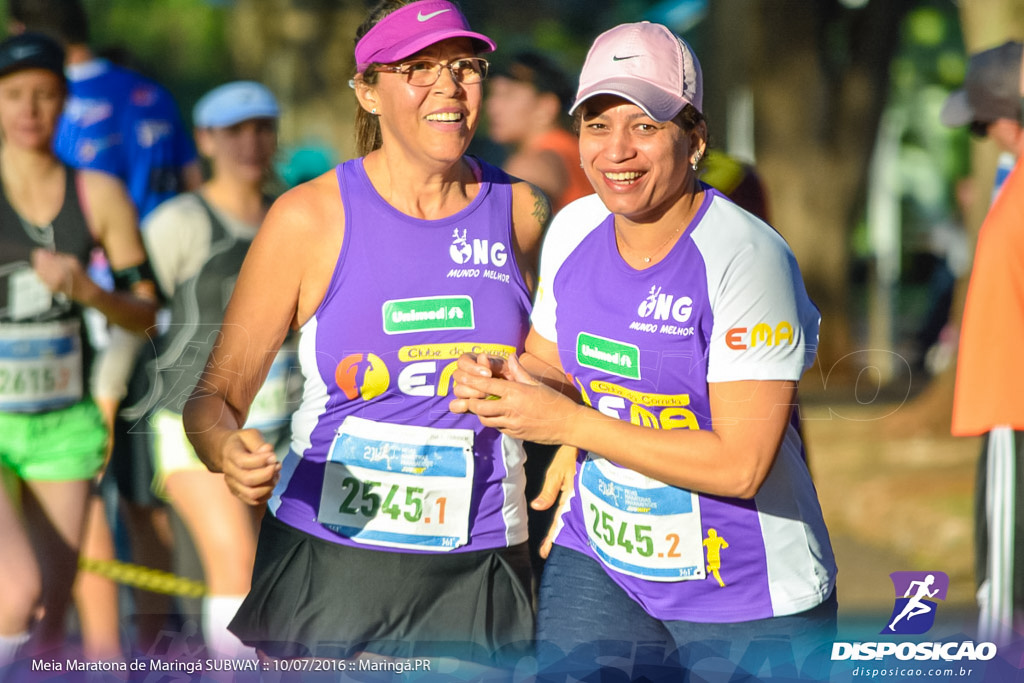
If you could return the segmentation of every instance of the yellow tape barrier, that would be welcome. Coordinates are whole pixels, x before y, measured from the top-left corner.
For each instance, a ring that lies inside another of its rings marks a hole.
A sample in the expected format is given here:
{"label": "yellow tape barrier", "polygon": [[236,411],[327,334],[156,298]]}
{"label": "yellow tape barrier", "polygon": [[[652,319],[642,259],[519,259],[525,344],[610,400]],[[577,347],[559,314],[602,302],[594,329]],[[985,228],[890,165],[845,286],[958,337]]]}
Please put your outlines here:
{"label": "yellow tape barrier", "polygon": [[174,574],[134,564],[113,560],[99,560],[83,557],[79,557],[79,567],[81,571],[93,573],[123,584],[162,594],[189,597],[201,597],[206,594],[206,587],[203,582],[185,578]]}

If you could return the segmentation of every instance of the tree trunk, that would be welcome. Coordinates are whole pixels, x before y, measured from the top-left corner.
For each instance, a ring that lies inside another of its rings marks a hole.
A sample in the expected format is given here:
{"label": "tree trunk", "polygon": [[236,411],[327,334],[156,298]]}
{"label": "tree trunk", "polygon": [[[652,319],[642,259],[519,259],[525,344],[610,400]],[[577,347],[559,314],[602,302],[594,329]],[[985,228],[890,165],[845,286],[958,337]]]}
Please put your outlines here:
{"label": "tree trunk", "polygon": [[[821,389],[855,379],[865,363],[858,353],[849,308],[850,233],[861,206],[874,139],[888,90],[888,64],[897,43],[900,20],[910,3],[890,0],[874,0],[861,10],[848,10],[831,1],[776,0],[754,4],[742,3],[750,17],[749,76],[755,103],[757,165],[768,188],[774,225],[789,242],[800,264],[808,291],[822,313],[818,366],[806,379]],[[730,17],[718,14],[719,44],[729,45],[728,50],[739,49],[726,42]]]}
{"label": "tree trunk", "polygon": [[342,160],[354,155],[353,123],[356,104],[354,95],[347,84],[354,74],[354,35],[365,14],[364,3],[351,0],[236,0],[232,16],[229,39],[237,72],[241,77],[257,79],[267,85],[279,98],[282,108],[280,127],[281,145],[310,145],[328,147]]}

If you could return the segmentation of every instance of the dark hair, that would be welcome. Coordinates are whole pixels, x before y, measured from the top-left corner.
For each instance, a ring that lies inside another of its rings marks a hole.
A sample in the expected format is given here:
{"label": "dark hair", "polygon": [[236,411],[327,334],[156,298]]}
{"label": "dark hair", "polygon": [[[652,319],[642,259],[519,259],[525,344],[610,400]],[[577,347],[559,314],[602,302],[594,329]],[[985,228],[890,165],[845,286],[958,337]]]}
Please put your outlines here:
{"label": "dark hair", "polygon": [[[686,104],[673,120],[687,132],[692,130],[699,124],[706,121],[706,117],[691,104]],[[578,136],[580,131],[582,118],[585,107],[581,106],[574,113],[572,119],[572,129]]]}
{"label": "dark hair", "polygon": [[565,73],[553,59],[534,51],[521,51],[506,61],[498,60],[492,70],[493,75],[505,77],[517,81],[531,84],[539,94],[552,93],[559,99],[562,111],[567,111],[573,101],[573,87]]}
{"label": "dark hair", "polygon": [[7,5],[10,18],[24,25],[27,31],[45,34],[65,45],[87,44],[89,40],[88,18],[81,0],[8,0]]}
{"label": "dark hair", "polygon": [[[357,106],[355,124],[356,147],[358,156],[363,156],[380,147],[382,142],[379,120],[377,116],[365,111],[361,106]],[[385,17],[399,9],[417,0],[384,0],[372,9],[367,17],[355,31],[355,44]],[[378,73],[375,64],[370,64],[361,74],[362,80],[369,85],[375,84],[378,79]]]}

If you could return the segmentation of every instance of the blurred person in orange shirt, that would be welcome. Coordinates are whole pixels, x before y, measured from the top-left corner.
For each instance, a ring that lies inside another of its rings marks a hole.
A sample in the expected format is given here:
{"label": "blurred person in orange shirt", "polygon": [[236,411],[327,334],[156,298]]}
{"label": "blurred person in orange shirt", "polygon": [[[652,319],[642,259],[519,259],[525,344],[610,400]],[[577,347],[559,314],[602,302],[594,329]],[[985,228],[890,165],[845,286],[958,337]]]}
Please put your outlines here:
{"label": "blurred person in orange shirt", "polygon": [[985,436],[977,476],[975,560],[980,613],[978,637],[1001,644],[1010,643],[1014,632],[1024,630],[1024,560],[1019,554],[1024,547],[1019,491],[1024,490],[1023,470],[1016,461],[1024,451],[1024,402],[1019,398],[1024,381],[1024,362],[1017,346],[1024,335],[1024,170],[1020,160],[1024,152],[1024,108],[1020,102],[1024,89],[1024,43],[1013,41],[970,55],[964,87],[949,96],[940,114],[941,122],[948,126],[970,126],[973,133],[990,138],[1002,149],[1018,157],[993,202],[979,232],[962,319],[952,419],[953,436]]}
{"label": "blurred person in orange shirt", "polygon": [[568,109],[572,100],[572,86],[566,76],[552,60],[535,52],[519,52],[506,64],[498,66],[491,74],[485,105],[490,139],[513,149],[503,166],[505,171],[538,187],[550,199],[552,212],[556,212],[571,201],[592,193],[593,189],[580,166],[578,138],[568,129]]}

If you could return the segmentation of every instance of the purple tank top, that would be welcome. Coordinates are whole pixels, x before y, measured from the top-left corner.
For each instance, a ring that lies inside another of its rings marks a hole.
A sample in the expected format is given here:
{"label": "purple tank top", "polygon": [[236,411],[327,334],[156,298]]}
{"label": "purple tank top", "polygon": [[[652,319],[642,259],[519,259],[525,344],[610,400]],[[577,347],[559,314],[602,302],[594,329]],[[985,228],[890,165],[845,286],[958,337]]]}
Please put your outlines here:
{"label": "purple tank top", "polygon": [[510,180],[501,170],[481,162],[479,193],[464,209],[447,218],[422,221],[399,212],[379,195],[366,175],[361,157],[336,167],[345,214],[344,242],[329,287],[315,315],[300,329],[299,356],[305,382],[302,404],[293,416],[293,441],[269,507],[279,520],[322,539],[341,544],[411,552],[467,551],[511,546],[527,539],[522,444],[482,425],[475,416],[450,413],[452,375],[457,358],[464,352],[519,353],[529,327],[530,297],[514,256]]}

